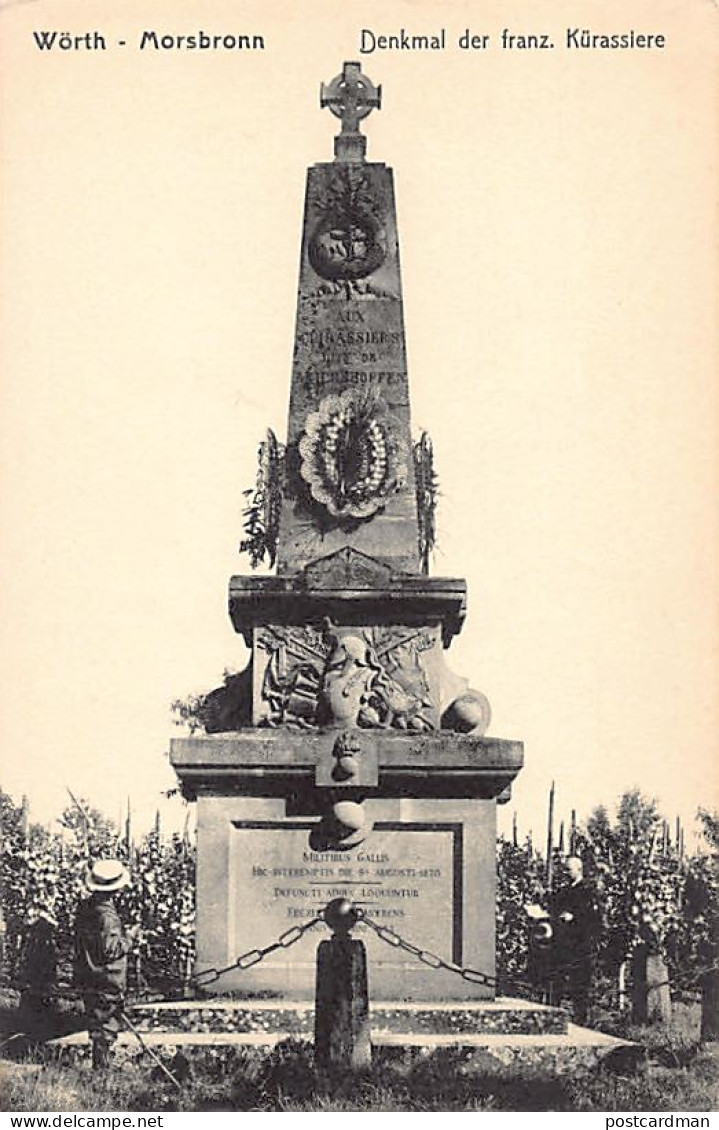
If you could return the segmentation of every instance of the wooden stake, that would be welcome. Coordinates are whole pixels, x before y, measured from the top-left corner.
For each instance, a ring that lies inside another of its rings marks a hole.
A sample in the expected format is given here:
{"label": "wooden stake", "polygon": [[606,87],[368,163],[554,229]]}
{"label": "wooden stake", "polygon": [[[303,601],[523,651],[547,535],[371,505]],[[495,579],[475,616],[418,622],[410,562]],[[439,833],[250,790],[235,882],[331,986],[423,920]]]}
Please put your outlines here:
{"label": "wooden stake", "polygon": [[29,830],[29,801],[27,795],[23,794],[21,803],[20,826],[20,831],[23,838],[27,839]]}
{"label": "wooden stake", "polygon": [[190,814],[190,808],[188,804],[184,821],[182,838],[183,840],[183,847],[185,858],[189,855],[190,849],[189,824]]}
{"label": "wooden stake", "polygon": [[651,864],[655,854],[659,835],[659,829],[656,825],[653,831],[648,854],[648,862]]}
{"label": "wooden stake", "polygon": [[133,1024],[125,1012],[121,1012],[120,1016],[123,1022],[137,1039],[143,1051],[149,1055],[172,1084],[181,1090],[181,1085],[179,1081],[160,1059],[156,1053],[146,1043],[138,1030]]}
{"label": "wooden stake", "polygon": [[546,878],[548,887],[551,891],[553,880],[553,835],[554,813],[555,787],[555,781],[552,782],[549,794],[548,807],[547,830],[546,869]]}
{"label": "wooden stake", "polygon": [[75,796],[66,784],[66,789],[73,803],[80,814],[82,819],[82,826],[83,846],[85,855],[89,857],[89,832],[92,821],[89,815],[81,803]]}
{"label": "wooden stake", "polygon": [[628,961],[624,960],[619,966],[618,977],[618,988],[619,1008],[620,1012],[626,1011],[628,1006],[628,1002],[626,986]]}

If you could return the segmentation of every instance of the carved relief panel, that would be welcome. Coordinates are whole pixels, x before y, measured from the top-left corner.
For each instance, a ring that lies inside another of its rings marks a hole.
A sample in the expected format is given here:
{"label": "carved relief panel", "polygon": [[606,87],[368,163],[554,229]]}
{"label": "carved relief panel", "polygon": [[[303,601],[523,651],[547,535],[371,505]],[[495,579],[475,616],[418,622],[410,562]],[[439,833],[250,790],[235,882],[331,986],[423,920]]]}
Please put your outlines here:
{"label": "carved relief panel", "polygon": [[421,733],[439,728],[439,686],[442,651],[439,628],[402,625],[360,626],[334,624],[327,618],[322,625],[267,625],[254,629],[254,651],[253,720],[256,725],[302,728],[339,727],[382,728]]}

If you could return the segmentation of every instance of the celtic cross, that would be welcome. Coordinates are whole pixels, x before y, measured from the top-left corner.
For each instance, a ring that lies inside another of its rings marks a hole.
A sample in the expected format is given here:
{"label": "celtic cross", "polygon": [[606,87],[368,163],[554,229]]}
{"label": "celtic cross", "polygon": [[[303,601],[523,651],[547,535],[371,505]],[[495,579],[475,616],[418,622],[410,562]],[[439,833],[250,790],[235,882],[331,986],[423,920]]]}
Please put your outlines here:
{"label": "celtic cross", "polygon": [[366,148],[366,138],[359,133],[359,124],[372,110],[381,106],[381,86],[377,87],[362,73],[360,64],[355,62],[345,62],[342,73],[338,75],[328,84],[321,84],[320,103],[322,108],[328,107],[335,116],[341,119],[341,133],[335,139],[335,158],[340,161],[363,161]]}

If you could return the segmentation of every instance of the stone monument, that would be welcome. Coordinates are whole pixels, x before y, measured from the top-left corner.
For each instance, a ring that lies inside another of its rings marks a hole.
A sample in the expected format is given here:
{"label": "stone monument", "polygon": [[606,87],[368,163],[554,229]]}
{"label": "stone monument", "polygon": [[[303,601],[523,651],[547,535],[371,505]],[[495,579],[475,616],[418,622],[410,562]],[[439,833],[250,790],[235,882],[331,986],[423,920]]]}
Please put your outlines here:
{"label": "stone monument", "polygon": [[[429,438],[412,438],[393,175],[388,165],[368,161],[359,123],[381,104],[381,93],[354,63],[346,63],[341,74],[321,90],[321,101],[341,122],[332,161],[308,169],[286,445],[267,433],[247,544],[255,562],[267,557],[277,573],[231,578],[228,611],[252,654],[247,671],[215,694],[213,734],[172,741],[171,758],[185,796],[198,804],[197,973],[226,970],[212,982],[212,993],[236,991],[310,1001],[314,993],[316,943],[328,935],[321,921],[303,932],[292,929],[315,920],[330,899],[348,897],[377,928],[388,928],[411,944],[399,946],[361,920],[354,933],[367,943],[371,998],[385,1002],[489,999],[494,995],[495,813],[522,764],[522,743],[486,737],[490,709],[484,696],[448,669],[444,654],[465,619],[466,582],[428,576],[436,490]],[[486,975],[469,980],[435,962],[433,957]],[[241,967],[229,968],[240,954],[251,954]]]}

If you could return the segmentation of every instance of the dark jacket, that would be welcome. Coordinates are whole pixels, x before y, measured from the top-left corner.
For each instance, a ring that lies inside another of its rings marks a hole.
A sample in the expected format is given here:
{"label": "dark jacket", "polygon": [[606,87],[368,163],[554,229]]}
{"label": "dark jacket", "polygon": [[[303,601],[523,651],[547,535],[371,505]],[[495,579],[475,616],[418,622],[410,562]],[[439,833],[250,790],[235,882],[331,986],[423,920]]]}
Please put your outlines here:
{"label": "dark jacket", "polygon": [[75,934],[75,975],[78,986],[97,990],[108,989],[121,992],[125,990],[127,973],[127,954],[131,946],[131,941],[125,934],[119,916],[112,900],[107,898],[91,898],[80,905],[77,916]]}
{"label": "dark jacket", "polygon": [[[558,948],[570,955],[574,952],[578,956],[594,952],[601,925],[600,915],[593,892],[583,880],[575,884],[564,887],[555,896],[552,907],[555,933]],[[571,921],[563,922],[560,916],[566,912],[572,915]]]}
{"label": "dark jacket", "polygon": [[54,927],[46,920],[40,917],[29,929],[23,946],[21,962],[21,978],[29,989],[45,989],[55,981],[57,966],[57,951]]}

